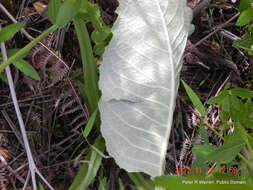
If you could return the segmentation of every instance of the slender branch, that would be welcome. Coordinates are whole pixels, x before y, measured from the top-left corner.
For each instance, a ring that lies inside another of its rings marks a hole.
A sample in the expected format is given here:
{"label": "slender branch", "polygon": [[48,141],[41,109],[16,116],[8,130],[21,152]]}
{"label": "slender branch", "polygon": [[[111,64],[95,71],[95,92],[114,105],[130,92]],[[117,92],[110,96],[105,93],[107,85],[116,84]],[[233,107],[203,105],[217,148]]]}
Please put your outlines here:
{"label": "slender branch", "polygon": [[216,130],[215,130],[213,126],[208,123],[204,118],[200,117],[199,116],[200,119],[203,123],[205,125],[212,131],[220,138],[223,140],[225,140],[223,136]]}
{"label": "slender branch", "polygon": [[204,37],[192,46],[191,49],[193,49],[200,45],[201,43],[207,39],[220,30],[224,27],[231,22],[241,14],[239,13],[236,14],[227,21],[224,23],[220,25],[215,27],[214,31],[213,31]]}

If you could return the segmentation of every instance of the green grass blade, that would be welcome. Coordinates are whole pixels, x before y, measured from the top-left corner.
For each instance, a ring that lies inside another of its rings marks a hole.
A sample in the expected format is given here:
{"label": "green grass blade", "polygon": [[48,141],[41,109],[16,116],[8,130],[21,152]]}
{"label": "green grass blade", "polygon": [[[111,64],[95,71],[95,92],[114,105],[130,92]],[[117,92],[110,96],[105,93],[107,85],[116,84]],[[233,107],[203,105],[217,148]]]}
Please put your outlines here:
{"label": "green grass blade", "polygon": [[82,133],[84,138],[87,138],[94,125],[98,110],[97,108],[92,114],[86,126],[85,127],[84,131]]}
{"label": "green grass blade", "polygon": [[121,179],[119,179],[119,186],[120,190],[125,190],[124,186]]}
{"label": "green grass blade", "polygon": [[188,95],[196,109],[199,111],[202,116],[205,116],[206,114],[206,110],[204,106],[197,95],[196,94],[183,80],[181,80],[183,84]]}
{"label": "green grass blade", "polygon": [[100,95],[98,87],[98,73],[97,69],[93,55],[92,49],[88,32],[85,23],[80,19],[75,17],[74,21],[75,29],[77,33],[78,40],[79,42],[82,60],[83,65],[84,79],[85,88],[86,96],[88,100],[88,108],[90,112],[91,113],[92,113],[96,110]]}
{"label": "green grass blade", "polygon": [[21,23],[17,23],[11,24],[3,28],[0,32],[0,42],[3,42],[8,40],[12,38],[20,29],[24,27],[25,23],[26,22],[19,22]]}
{"label": "green grass blade", "polygon": [[45,189],[41,183],[39,183],[39,190],[45,190]]}
{"label": "green grass blade", "polygon": [[56,21],[57,17],[61,4],[61,0],[51,0],[49,1],[48,10],[48,16],[51,22],[51,23],[56,24]]}
{"label": "green grass blade", "polygon": [[103,179],[99,180],[100,184],[99,185],[98,190],[108,190],[108,186],[107,181],[105,176]]}
{"label": "green grass blade", "polygon": [[[78,173],[69,189],[70,190],[83,190],[89,186],[93,181],[101,164],[102,158],[102,156],[96,151],[92,148],[88,154],[86,158],[87,158],[88,163],[84,163],[79,170]],[[104,152],[105,148],[105,143],[102,137],[100,135],[95,141],[95,142],[93,146],[100,150],[102,152]]]}
{"label": "green grass blade", "polygon": [[152,183],[147,180],[139,173],[128,173],[128,175],[137,187],[138,190],[154,190],[154,187]]}

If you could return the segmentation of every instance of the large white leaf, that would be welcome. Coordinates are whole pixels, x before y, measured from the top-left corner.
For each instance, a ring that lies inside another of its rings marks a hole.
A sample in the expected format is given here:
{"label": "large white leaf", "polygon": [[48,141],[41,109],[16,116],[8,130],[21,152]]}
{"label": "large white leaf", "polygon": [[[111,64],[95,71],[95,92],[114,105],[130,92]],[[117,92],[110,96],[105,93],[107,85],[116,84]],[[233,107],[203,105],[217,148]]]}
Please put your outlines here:
{"label": "large white leaf", "polygon": [[102,134],[105,139],[107,149],[110,155],[113,156],[119,166],[130,172],[144,172],[154,177],[163,174],[166,151],[171,128],[176,95],[179,83],[179,78],[182,61],[182,57],[186,43],[187,37],[191,27],[190,22],[192,18],[192,12],[186,5],[186,0],[119,0],[119,6],[118,11],[119,17],[112,29],[114,36],[103,57],[103,63],[100,68],[100,75],[99,86],[102,92],[102,96],[99,105],[102,123],[101,128]]}

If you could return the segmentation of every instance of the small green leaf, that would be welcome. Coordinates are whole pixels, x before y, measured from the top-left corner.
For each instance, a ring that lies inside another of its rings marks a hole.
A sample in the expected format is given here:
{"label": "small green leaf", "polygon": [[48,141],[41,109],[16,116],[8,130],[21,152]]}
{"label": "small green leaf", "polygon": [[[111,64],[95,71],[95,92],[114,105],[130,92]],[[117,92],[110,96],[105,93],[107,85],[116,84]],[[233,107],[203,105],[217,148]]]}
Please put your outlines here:
{"label": "small green leaf", "polygon": [[203,155],[205,159],[206,159],[208,155],[216,149],[214,146],[206,145],[195,145],[192,149],[193,153],[197,155],[199,154]]}
{"label": "small green leaf", "polygon": [[249,24],[250,24],[250,23],[253,18],[253,7],[252,9],[251,7],[247,9],[242,12],[236,23],[236,26],[243,26]]}
{"label": "small green leaf", "polygon": [[249,118],[244,118],[240,120],[240,121],[244,127],[253,129],[253,117],[247,117]]}
{"label": "small green leaf", "polygon": [[[13,61],[13,65],[22,72],[26,75],[36,80],[40,80],[40,78],[38,74],[34,68],[26,61],[23,59],[21,59],[27,55],[25,53],[24,55],[15,61]],[[20,50],[18,49],[10,49],[8,50],[7,51],[7,56],[10,57],[17,53]],[[2,59],[2,56],[0,52],[0,59]]]}
{"label": "small green leaf", "polygon": [[93,49],[94,53],[97,55],[102,56],[105,50],[105,48],[109,43],[111,40],[113,36],[111,32],[109,33],[107,33],[106,36],[103,37],[107,37],[106,38],[102,40],[100,38],[101,42],[99,42],[99,40],[94,43],[96,43]]}
{"label": "small green leaf", "polygon": [[226,130],[230,128],[230,125],[227,123],[223,123],[219,125],[219,129],[222,130]]}
{"label": "small green leaf", "polygon": [[242,98],[253,98],[253,92],[247,89],[243,88],[235,88],[230,90],[232,95],[241,97]]}
{"label": "small green leaf", "polygon": [[253,52],[252,46],[253,44],[253,36],[249,34],[246,34],[244,35],[242,40],[237,40],[233,42],[233,47],[238,48],[244,49],[245,50],[249,52]]}
{"label": "small green leaf", "polygon": [[60,27],[63,27],[74,18],[77,14],[81,6],[82,2],[82,0],[65,0],[61,5],[56,18],[56,25]]}
{"label": "small green leaf", "polygon": [[188,95],[196,109],[199,111],[202,116],[205,116],[206,112],[206,110],[204,106],[197,95],[196,94],[183,80],[181,80],[183,84]]}
{"label": "small green leaf", "polygon": [[8,40],[12,38],[20,29],[24,27],[25,23],[26,22],[18,22],[20,23],[15,23],[7,26],[3,28],[0,32],[0,42],[3,42]]}
{"label": "small green leaf", "polygon": [[229,89],[231,87],[231,83],[229,82],[227,83],[226,84],[224,88],[225,91]]}
{"label": "small green leaf", "polygon": [[[78,173],[70,187],[69,190],[83,190],[87,188],[93,181],[96,176],[98,170],[101,164],[102,158],[102,156],[93,148],[91,148],[86,158],[88,162],[89,163],[84,163],[79,170]],[[102,137],[100,136],[98,136],[93,146],[98,149],[100,150],[98,151],[104,152],[105,148],[105,143]]]}
{"label": "small green leaf", "polygon": [[226,112],[222,110],[219,114],[220,117],[223,122],[227,122],[229,118],[230,117],[229,112]]}
{"label": "small green leaf", "polygon": [[100,21],[100,9],[98,5],[97,4],[93,4],[88,1],[89,0],[84,0],[83,5],[80,11],[80,14],[76,15],[81,17],[78,17],[84,19],[85,22],[90,21],[91,21],[95,29],[98,30],[102,31],[103,29],[102,23],[103,24],[102,18]]}
{"label": "small green leaf", "polygon": [[96,43],[100,43],[105,41],[108,37],[110,34],[111,36],[111,32],[109,28],[105,28],[104,30],[100,31],[97,30],[93,31],[91,36],[92,40]]}
{"label": "small green leaf", "polygon": [[248,101],[244,104],[244,108],[245,112],[244,114],[248,116],[250,116],[253,112],[253,104],[251,100],[249,98]]}
{"label": "small green leaf", "polygon": [[245,144],[243,137],[242,139],[242,135],[237,128],[235,131],[225,139],[225,143],[221,146],[217,148],[213,151],[206,156],[208,157],[206,157],[208,161],[219,162],[229,162],[235,159],[235,155],[236,156],[238,152],[240,152],[243,147]]}
{"label": "small green leaf", "polygon": [[249,98],[248,101],[244,104],[243,104],[242,108],[239,113],[238,115],[239,119],[238,119],[239,121],[244,127],[249,128],[253,128],[253,104]]}
{"label": "small green leaf", "polygon": [[86,21],[91,21],[91,17],[89,13],[86,8],[84,9],[82,8],[76,16],[76,18],[83,19],[81,20],[88,22]]}
{"label": "small green leaf", "polygon": [[240,99],[235,96],[230,96],[230,112],[229,110],[230,116],[231,116],[233,121],[239,121],[243,116],[244,118],[243,111],[244,113],[243,107],[244,109],[244,105],[243,103]]}
{"label": "small green leaf", "polygon": [[209,101],[208,99],[207,104],[216,104],[222,102],[224,98],[227,98],[225,97],[229,94],[228,93],[225,89],[224,91],[220,92],[218,96],[209,98]]}
{"label": "small green leaf", "polygon": [[48,14],[49,20],[50,20],[52,24],[56,24],[56,21],[57,17],[61,4],[61,0],[51,0],[49,1],[48,10]]}
{"label": "small green leaf", "polygon": [[231,96],[230,99],[231,108],[230,109],[230,116],[231,116],[233,121],[239,121],[243,118],[247,117],[247,115],[245,115],[245,111],[248,111],[244,109],[245,107],[245,106],[241,100],[235,96]]}
{"label": "small green leaf", "polygon": [[97,108],[92,114],[86,126],[85,127],[84,131],[82,133],[84,138],[87,138],[94,125],[96,118],[98,110]]}
{"label": "small green leaf", "polygon": [[225,96],[225,97],[220,103],[222,107],[222,110],[226,112],[230,112],[230,96],[228,95],[229,96]]}
{"label": "small green leaf", "polygon": [[22,59],[18,60],[17,60],[13,62],[13,65],[22,72],[26,75],[36,80],[40,80],[40,78],[38,74],[34,68],[26,61]]}
{"label": "small green leaf", "polygon": [[253,33],[253,24],[250,24],[248,27],[248,32]]}
{"label": "small green leaf", "polygon": [[105,50],[105,46],[102,42],[101,44],[96,44],[93,49],[93,50],[95,54],[100,56],[103,55],[103,54]]}
{"label": "small green leaf", "polygon": [[240,0],[239,11],[242,12],[247,9],[250,8],[251,8],[251,6],[252,0]]}
{"label": "small green leaf", "polygon": [[235,96],[230,96],[230,100],[231,108],[236,110],[239,111],[242,109],[243,105],[242,101]]}
{"label": "small green leaf", "polygon": [[251,110],[248,109],[247,101],[244,105],[241,101],[241,103],[242,103],[240,111],[238,112],[238,116],[239,118],[243,118],[248,117],[251,111]]}
{"label": "small green leaf", "polygon": [[91,37],[92,40],[95,44],[93,51],[95,54],[100,56],[104,53],[105,49],[105,48],[109,43],[112,37],[111,29],[108,27],[106,25],[101,18],[100,9],[98,5],[97,4],[93,4],[86,0],[84,0],[84,5],[86,5],[82,7],[76,17],[77,18],[79,18],[85,21],[86,22],[92,22],[93,28],[94,26],[94,31],[92,32]]}
{"label": "small green leaf", "polygon": [[89,7],[91,8],[87,10],[89,11],[91,16],[91,20],[96,30],[102,31],[103,29],[104,24],[102,20],[100,18],[100,10],[99,6],[94,4],[93,6],[91,3],[88,4],[92,5]]}

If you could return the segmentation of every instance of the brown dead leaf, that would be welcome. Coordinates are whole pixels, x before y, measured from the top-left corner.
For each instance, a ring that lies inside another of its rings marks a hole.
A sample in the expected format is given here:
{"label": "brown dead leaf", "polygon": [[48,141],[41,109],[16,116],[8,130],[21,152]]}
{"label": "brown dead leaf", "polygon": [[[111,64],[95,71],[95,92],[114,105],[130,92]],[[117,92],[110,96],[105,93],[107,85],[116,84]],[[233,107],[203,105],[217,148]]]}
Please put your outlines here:
{"label": "brown dead leaf", "polygon": [[48,5],[44,4],[40,2],[37,2],[33,3],[33,5],[37,13],[39,14],[44,18],[48,17]]}

